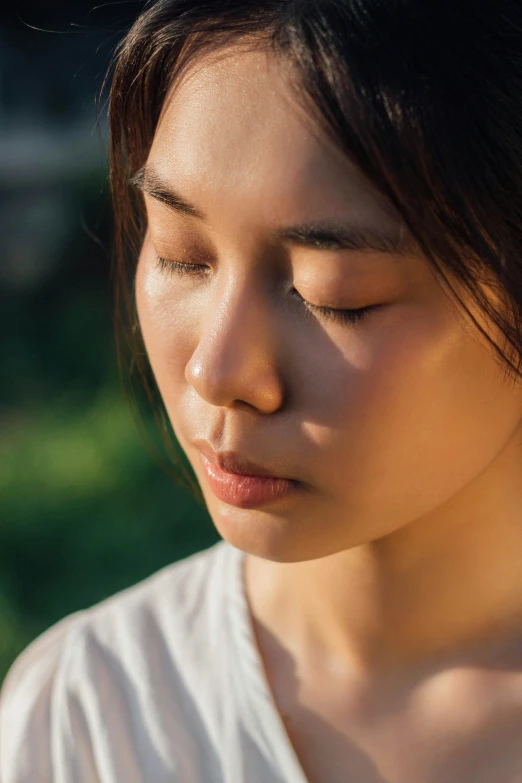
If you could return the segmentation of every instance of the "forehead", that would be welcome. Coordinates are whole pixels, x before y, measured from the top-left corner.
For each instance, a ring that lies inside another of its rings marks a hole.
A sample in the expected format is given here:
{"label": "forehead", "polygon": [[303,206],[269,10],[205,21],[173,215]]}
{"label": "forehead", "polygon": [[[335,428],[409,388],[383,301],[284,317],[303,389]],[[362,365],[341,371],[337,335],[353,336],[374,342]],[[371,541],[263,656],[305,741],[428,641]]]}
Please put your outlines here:
{"label": "forehead", "polygon": [[174,84],[166,100],[148,159],[162,178],[196,199],[219,192],[221,198],[229,195],[263,204],[264,214],[270,219],[280,219],[288,210],[288,219],[295,212],[309,212],[318,217],[326,198],[331,209],[345,210],[349,202],[355,212],[374,213],[377,217],[398,219],[394,209],[348,159],[318,128],[296,99],[295,89],[286,77],[287,70],[278,58],[260,49],[248,49],[234,45],[193,61]]}

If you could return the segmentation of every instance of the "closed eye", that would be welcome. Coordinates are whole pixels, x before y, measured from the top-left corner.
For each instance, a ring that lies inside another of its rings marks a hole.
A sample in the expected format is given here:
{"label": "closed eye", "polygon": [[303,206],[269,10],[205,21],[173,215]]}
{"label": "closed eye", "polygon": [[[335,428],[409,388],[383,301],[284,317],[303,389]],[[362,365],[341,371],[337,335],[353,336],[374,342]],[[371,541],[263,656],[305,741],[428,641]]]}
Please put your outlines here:
{"label": "closed eye", "polygon": [[195,264],[190,264],[166,259],[157,255],[157,261],[160,268],[165,271],[171,274],[188,275],[199,275],[206,274],[207,267],[205,265]]}
{"label": "closed eye", "polygon": [[382,304],[366,306],[362,308],[352,309],[343,309],[314,305],[303,298],[296,289],[292,289],[292,295],[300,300],[308,311],[312,313],[319,313],[322,317],[344,323],[356,323],[360,322],[364,319],[372,312],[382,307]]}

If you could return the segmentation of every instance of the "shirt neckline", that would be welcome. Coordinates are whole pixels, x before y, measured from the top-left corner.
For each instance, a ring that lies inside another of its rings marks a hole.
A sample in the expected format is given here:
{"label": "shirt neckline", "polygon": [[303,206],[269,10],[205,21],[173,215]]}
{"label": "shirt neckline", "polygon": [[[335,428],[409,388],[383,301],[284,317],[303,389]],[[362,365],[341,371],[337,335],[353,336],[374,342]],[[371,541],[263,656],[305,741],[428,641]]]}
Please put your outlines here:
{"label": "shirt neckline", "polygon": [[246,591],[244,569],[246,552],[228,544],[231,561],[229,572],[229,603],[231,624],[241,669],[243,673],[248,698],[259,722],[259,726],[268,743],[270,749],[276,757],[277,766],[285,775],[284,779],[296,783],[309,783],[287,731],[278,708],[265,671],[263,661],[255,638],[252,615]]}

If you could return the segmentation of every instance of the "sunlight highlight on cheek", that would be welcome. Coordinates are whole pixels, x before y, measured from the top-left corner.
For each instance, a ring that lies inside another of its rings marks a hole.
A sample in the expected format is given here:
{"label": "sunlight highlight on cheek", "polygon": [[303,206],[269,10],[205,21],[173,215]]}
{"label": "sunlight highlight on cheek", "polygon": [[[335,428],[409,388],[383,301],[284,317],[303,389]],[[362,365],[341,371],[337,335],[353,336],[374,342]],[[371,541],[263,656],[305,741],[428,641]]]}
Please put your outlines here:
{"label": "sunlight highlight on cheek", "polygon": [[159,329],[164,331],[169,319],[168,313],[169,309],[168,305],[169,299],[167,295],[165,281],[155,266],[154,262],[148,255],[142,255],[138,266],[136,280],[136,299],[139,317],[143,332],[151,333]]}
{"label": "sunlight highlight on cheek", "polygon": [[160,273],[151,260],[149,260],[144,264],[143,277],[143,294],[146,299],[151,302],[160,302],[165,296],[165,288],[166,290],[165,280]]}
{"label": "sunlight highlight on cheek", "polygon": [[170,354],[173,345],[179,351],[184,343],[189,343],[197,332],[198,309],[193,306],[193,301],[185,298],[174,278],[170,279],[157,265],[154,251],[142,254],[139,262],[136,279],[136,301],[141,329],[147,344],[154,344],[156,350]]}

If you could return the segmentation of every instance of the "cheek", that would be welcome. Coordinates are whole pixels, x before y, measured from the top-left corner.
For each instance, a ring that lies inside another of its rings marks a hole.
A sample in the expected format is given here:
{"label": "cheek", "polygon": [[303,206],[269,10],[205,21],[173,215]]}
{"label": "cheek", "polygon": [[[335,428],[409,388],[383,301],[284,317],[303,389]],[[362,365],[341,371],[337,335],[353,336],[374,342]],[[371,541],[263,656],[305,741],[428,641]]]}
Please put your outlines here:
{"label": "cheek", "polygon": [[416,318],[402,317],[368,348],[366,359],[353,374],[341,376],[335,388],[330,385],[330,417],[325,426],[308,425],[309,434],[326,458],[322,468],[335,495],[354,511],[364,514],[371,507],[374,520],[385,519],[390,526],[412,520],[442,503],[477,476],[502,450],[520,424],[521,393],[514,394],[512,386],[502,385],[500,372],[490,350],[464,328],[459,317],[448,310],[435,309],[431,314],[426,310]]}
{"label": "cheek", "polygon": [[136,302],[140,326],[150,364],[161,394],[166,404],[169,398],[177,392],[185,382],[184,371],[191,354],[190,339],[193,328],[188,310],[176,302],[170,282],[156,266],[155,261],[150,252],[144,251],[140,257],[136,274]]}

